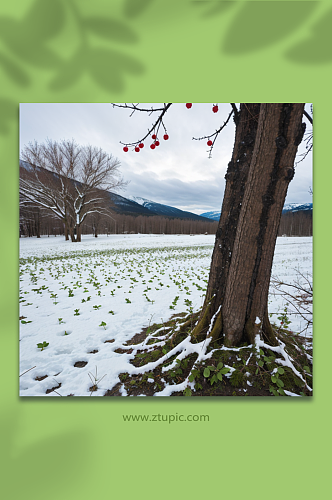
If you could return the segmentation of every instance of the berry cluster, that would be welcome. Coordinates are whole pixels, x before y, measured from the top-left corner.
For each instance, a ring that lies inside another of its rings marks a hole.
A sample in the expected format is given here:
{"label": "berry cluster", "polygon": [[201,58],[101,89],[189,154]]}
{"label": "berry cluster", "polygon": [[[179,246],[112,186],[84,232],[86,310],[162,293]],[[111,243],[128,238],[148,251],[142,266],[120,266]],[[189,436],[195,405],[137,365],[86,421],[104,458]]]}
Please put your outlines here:
{"label": "berry cluster", "polygon": [[[154,141],[150,146],[151,149],[156,149],[154,148],[160,145],[159,139],[158,141],[157,138],[156,134],[154,134],[151,136]],[[139,152],[144,146],[144,142],[143,144],[142,142],[135,146],[134,150],[137,152]],[[169,138],[168,134],[164,134],[163,138],[164,140],[168,140]],[[129,148],[126,146],[124,146],[123,149],[124,152],[128,152]]]}
{"label": "berry cluster", "polygon": [[[156,134],[152,134],[151,138],[152,138],[154,142],[149,146],[153,150],[160,145],[160,143],[158,139]],[[134,147],[135,152],[139,152],[144,146],[143,142],[141,142]],[[214,104],[212,108],[213,113],[217,113],[219,108],[217,104]],[[193,108],[192,107],[193,103],[185,103],[187,109]],[[168,140],[169,138],[168,134],[166,132],[163,137],[164,140]],[[124,152],[128,152],[129,149],[128,146],[124,146],[123,149]],[[208,140],[207,143],[208,146],[212,146],[213,142],[210,140]]]}

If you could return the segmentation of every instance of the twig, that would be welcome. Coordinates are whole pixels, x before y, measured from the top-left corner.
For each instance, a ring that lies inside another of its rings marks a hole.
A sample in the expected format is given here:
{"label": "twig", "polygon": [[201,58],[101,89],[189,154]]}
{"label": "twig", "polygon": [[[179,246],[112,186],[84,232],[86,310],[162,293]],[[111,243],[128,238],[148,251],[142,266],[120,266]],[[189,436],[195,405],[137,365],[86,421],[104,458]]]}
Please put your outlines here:
{"label": "twig", "polygon": [[193,140],[201,140],[214,138],[210,147],[209,154],[209,158],[213,157],[212,156],[212,151],[217,138],[219,134],[225,127],[229,121],[234,111],[233,110],[229,113],[228,117],[221,127],[213,133],[207,136],[205,136],[198,138],[193,137]]}
{"label": "twig", "polygon": [[141,143],[153,132],[155,132],[155,135],[158,137],[160,126],[164,128],[165,133],[167,133],[167,130],[163,121],[164,116],[173,103],[164,103],[164,108],[153,108],[149,109],[143,108],[138,108],[138,106],[134,104],[130,106],[126,104],[124,105],[120,105],[112,103],[113,107],[117,107],[130,109],[134,110],[130,116],[136,111],[143,111],[148,112],[151,114],[155,112],[160,112],[160,114],[155,122],[152,126],[148,131],[144,137],[139,140],[132,143],[125,143],[121,141],[119,142],[125,146],[136,146]]}
{"label": "twig", "polygon": [[20,377],[31,370],[35,368],[36,366],[33,367],[27,370],[20,375],[18,376]]}

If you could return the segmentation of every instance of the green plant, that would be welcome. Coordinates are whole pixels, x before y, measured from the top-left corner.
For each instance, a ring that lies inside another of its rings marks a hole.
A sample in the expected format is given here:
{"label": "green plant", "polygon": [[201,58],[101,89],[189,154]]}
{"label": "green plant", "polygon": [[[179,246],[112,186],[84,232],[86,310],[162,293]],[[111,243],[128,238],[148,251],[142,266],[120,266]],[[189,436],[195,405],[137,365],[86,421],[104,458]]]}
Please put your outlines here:
{"label": "green plant", "polygon": [[269,387],[270,392],[274,394],[276,396],[283,395],[284,397],[285,393],[283,389],[284,383],[279,377],[279,375],[283,375],[284,374],[284,370],[282,367],[278,367],[275,372],[271,375],[271,379],[272,383],[276,384],[277,388],[277,389],[273,386]]}
{"label": "green plant", "polygon": [[73,315],[77,316],[80,315],[79,310],[80,309],[75,309],[74,312],[75,310],[75,314]]}
{"label": "green plant", "polygon": [[63,324],[64,323],[63,318],[58,318],[59,324]]}
{"label": "green plant", "polygon": [[[217,380],[222,381],[223,375],[229,372],[230,370],[229,368],[225,367],[224,367],[222,362],[219,362],[217,366],[218,367],[216,367],[212,365],[209,366],[204,369],[203,376],[206,378],[210,378],[210,382],[212,386]],[[211,373],[212,371],[213,375],[210,377]]]}
{"label": "green plant", "polygon": [[176,305],[177,305],[177,301],[179,300],[179,296],[176,296],[172,303],[173,304],[168,307],[173,310],[174,310]]}
{"label": "green plant", "polygon": [[106,328],[106,323],[103,321],[102,321],[99,326],[102,326],[106,331],[106,329],[105,326]]}
{"label": "green plant", "polygon": [[288,329],[288,326],[291,322],[288,317],[288,307],[286,306],[290,305],[287,303],[283,311],[277,319],[280,321],[280,328],[287,329]]}
{"label": "green plant", "polygon": [[42,351],[50,344],[45,341],[43,343],[39,343],[37,344],[37,348],[40,348],[41,350]]}

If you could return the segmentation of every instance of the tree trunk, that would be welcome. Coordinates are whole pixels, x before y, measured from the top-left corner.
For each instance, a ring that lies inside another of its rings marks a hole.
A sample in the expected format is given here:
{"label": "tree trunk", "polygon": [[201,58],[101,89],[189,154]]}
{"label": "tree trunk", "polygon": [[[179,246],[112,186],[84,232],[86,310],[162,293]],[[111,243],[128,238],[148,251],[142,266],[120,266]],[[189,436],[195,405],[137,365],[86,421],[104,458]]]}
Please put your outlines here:
{"label": "tree trunk", "polygon": [[82,229],[81,224],[77,224],[76,227],[76,242],[81,242],[81,233]]}
{"label": "tree trunk", "polygon": [[39,209],[35,215],[35,229],[37,238],[39,238],[41,237],[40,230],[40,216]]}
{"label": "tree trunk", "polygon": [[65,211],[64,226],[65,240],[68,241],[69,239],[69,227],[67,211]]}
{"label": "tree trunk", "polygon": [[241,104],[239,113],[235,117],[236,129],[234,146],[232,156],[225,177],[226,183],[220,220],[216,234],[215,244],[213,253],[209,279],[205,300],[200,317],[200,321],[194,331],[194,336],[204,334],[215,314],[214,327],[211,333],[215,340],[221,336],[221,314],[220,305],[223,303],[227,279],[238,223],[246,183],[255,143],[259,116],[260,104]]}
{"label": "tree trunk", "polygon": [[244,109],[250,110],[252,105],[242,105],[237,126],[233,156],[226,175],[227,181],[221,217],[217,234],[206,298],[200,321],[193,333],[198,334],[214,320],[214,324],[210,334],[215,340],[222,337],[226,346],[235,346],[243,342],[254,342],[255,336],[258,332],[271,344],[277,343],[268,318],[267,301],[275,244],[282,211],[289,183],[294,175],[294,162],[297,148],[303,137],[302,119],[304,104],[261,104],[253,148],[247,147],[245,156],[251,155],[249,166],[246,159],[242,165],[239,156],[241,143],[246,142],[243,136],[245,127],[244,120],[248,124]]}

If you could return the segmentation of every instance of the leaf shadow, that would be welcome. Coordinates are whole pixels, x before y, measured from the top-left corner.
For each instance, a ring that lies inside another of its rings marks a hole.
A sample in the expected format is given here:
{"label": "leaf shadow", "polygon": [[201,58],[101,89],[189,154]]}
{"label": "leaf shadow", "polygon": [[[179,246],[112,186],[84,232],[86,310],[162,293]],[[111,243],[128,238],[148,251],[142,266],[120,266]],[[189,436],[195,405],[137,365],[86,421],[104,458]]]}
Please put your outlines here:
{"label": "leaf shadow", "polygon": [[243,3],[242,7],[234,18],[228,28],[222,46],[222,51],[229,55],[243,55],[269,46],[285,38],[290,35],[300,27],[312,14],[318,3],[314,1],[289,1],[285,2],[275,1],[251,1]]}
{"label": "leaf shadow", "polygon": [[324,64],[332,62],[332,52],[331,48],[332,40],[331,30],[332,22],[332,9],[331,9],[323,15],[313,26],[311,36],[299,42],[289,49],[285,54],[286,58],[294,62],[305,64],[314,64],[312,65]]}
{"label": "leaf shadow", "polygon": [[12,100],[0,97],[0,107],[1,111],[0,116],[0,135],[7,135],[10,131],[10,123],[17,120],[18,111],[18,107],[16,103]]}
{"label": "leaf shadow", "polygon": [[215,1],[205,0],[194,0],[190,3],[195,7],[206,7],[205,11],[202,13],[202,17],[208,18],[216,16],[217,14],[221,14],[228,10],[238,3],[236,0]]}
{"label": "leaf shadow", "polygon": [[[125,22],[111,18],[94,16],[86,16],[80,12],[78,3],[55,0],[48,2],[44,0],[35,0],[30,9],[21,20],[0,15],[0,38],[3,48],[0,52],[0,66],[9,79],[14,83],[22,87],[31,85],[34,68],[38,68],[51,73],[49,88],[54,91],[62,91],[76,84],[85,73],[89,73],[95,83],[100,87],[106,90],[119,92],[125,87],[125,74],[141,74],[144,70],[143,64],[134,57],[123,53],[120,47],[113,48],[113,44],[134,44],[138,42],[139,38],[135,30]],[[60,36],[65,29],[69,17],[75,24],[75,29],[72,29],[71,42],[74,51],[63,52],[58,50],[58,39],[53,39]],[[135,2],[135,8],[131,7],[131,13],[138,14],[147,7],[149,2]],[[7,129],[4,124],[0,130],[1,134]],[[54,45],[48,44],[51,39]],[[2,123],[6,122],[3,118]]]}
{"label": "leaf shadow", "polygon": [[[48,499],[67,498],[69,488],[79,482],[83,473],[87,472],[87,460],[85,460],[87,449],[91,446],[85,432],[72,429],[43,439],[33,443],[18,453],[13,452],[14,437],[18,427],[18,414],[13,412],[0,417],[0,423],[2,431],[2,455],[7,458],[2,463],[3,480],[2,485],[4,491],[11,491],[11,498],[19,498],[21,494],[22,484],[27,492],[32,492],[35,500],[44,500],[46,490]],[[52,488],[49,488],[51,476],[61,477],[61,481],[52,481]]]}
{"label": "leaf shadow", "polygon": [[133,18],[137,17],[143,13],[154,1],[155,0],[124,0],[124,5],[123,9],[124,15],[128,18]]}
{"label": "leaf shadow", "polygon": [[63,3],[59,0],[52,0],[52,2],[45,2],[42,0],[36,0],[23,19],[19,21],[3,16],[0,17],[0,38],[9,52],[22,61],[20,62],[30,66],[42,68],[54,68],[61,60],[54,50],[47,46],[47,42],[58,34],[63,29],[65,21],[65,13]]}

